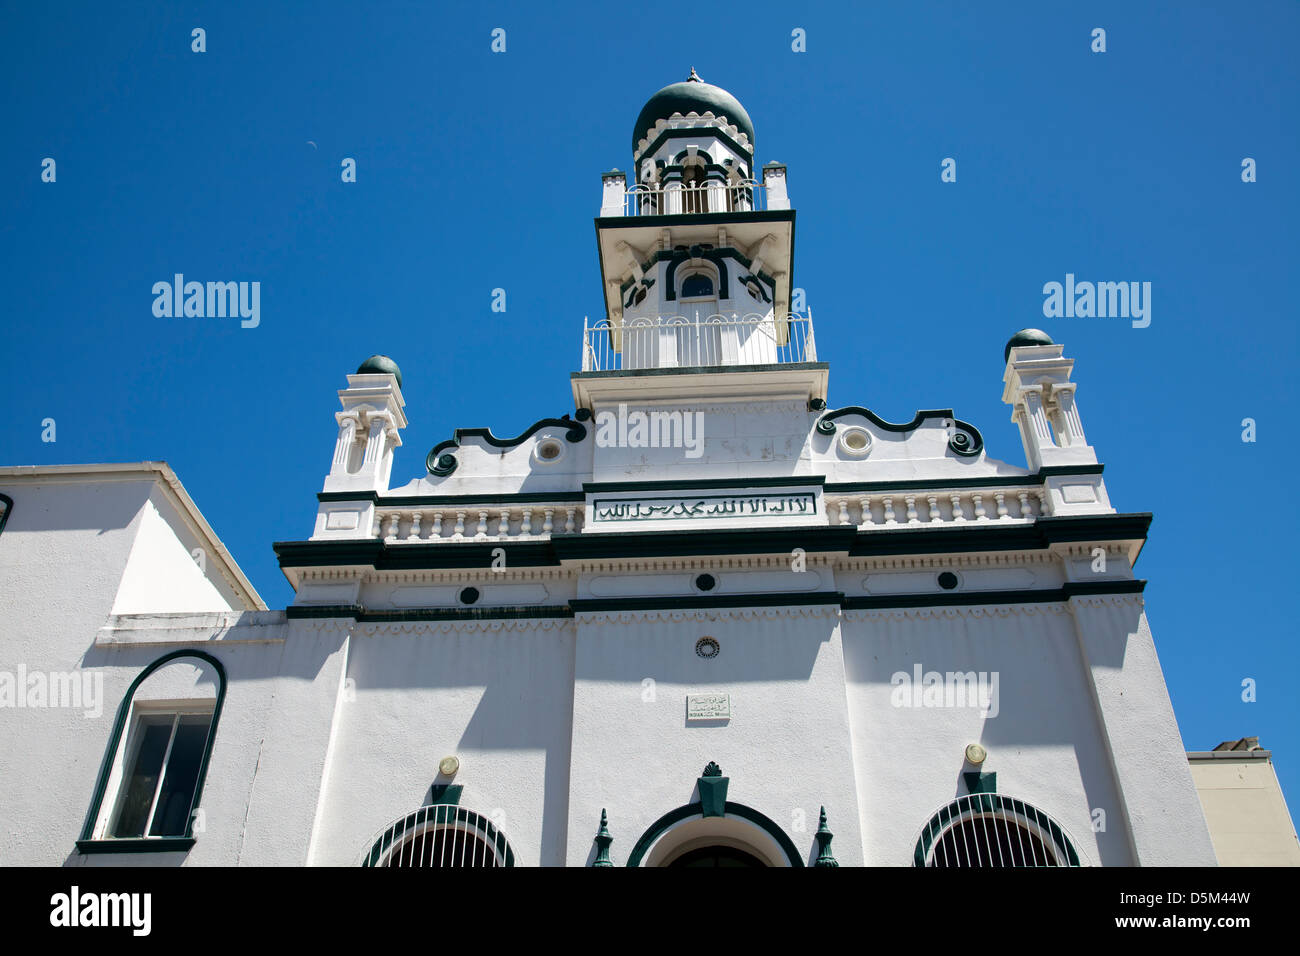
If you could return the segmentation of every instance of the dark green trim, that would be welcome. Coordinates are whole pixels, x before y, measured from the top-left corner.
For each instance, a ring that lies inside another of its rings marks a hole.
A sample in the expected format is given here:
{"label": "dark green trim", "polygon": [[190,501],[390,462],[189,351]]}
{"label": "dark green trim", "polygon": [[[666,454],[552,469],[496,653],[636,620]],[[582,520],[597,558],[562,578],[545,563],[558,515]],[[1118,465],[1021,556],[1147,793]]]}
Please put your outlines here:
{"label": "dark green trim", "polygon": [[390,611],[365,611],[357,619],[362,622],[429,621],[520,619],[551,618],[573,618],[573,610],[563,605],[548,606],[542,605],[515,605],[511,606],[431,608]]}
{"label": "dark green trim", "polygon": [[990,813],[1000,810],[1028,820],[1047,829],[1058,846],[1054,849],[1065,848],[1069,867],[1081,866],[1077,852],[1059,824],[1046,813],[1020,800],[997,794],[979,794],[974,801],[969,798],[959,798],[951,802],[932,817],[923,830],[914,851],[913,864],[917,867],[924,867],[931,846],[953,821],[959,819],[962,814],[977,804],[979,812]]}
{"label": "dark green trim", "polygon": [[772,371],[801,370],[829,370],[828,362],[801,362],[799,363],[775,363],[751,365],[702,366],[636,369],[624,369],[604,371],[574,372],[570,376],[571,381],[576,380],[650,376],[744,372],[748,373]]}
{"label": "dark green trim", "polygon": [[[559,418],[546,418],[536,422],[517,437],[508,439],[497,438],[488,427],[455,428],[453,437],[435,445],[426,457],[426,468],[433,475],[443,477],[452,473],[457,465],[454,456],[439,454],[449,449],[459,448],[464,438],[481,437],[488,445],[498,448],[516,447],[544,427],[566,427],[565,439],[571,443],[579,443],[587,437],[587,429],[582,420],[570,419],[567,414]],[[447,457],[452,459],[451,463],[446,462]]]}
{"label": "dark green trim", "polygon": [[900,481],[881,481],[829,483],[824,486],[827,493],[881,492],[957,488],[1040,486],[1048,477],[1069,476],[1087,476],[1101,473],[1102,465],[1044,467],[1035,473],[1020,475],[976,477],[957,477],[945,479],[919,479]]}
{"label": "dark green trim", "polygon": [[1045,466],[1039,468],[1038,475],[1046,477],[1093,474],[1102,474],[1104,465],[1100,463],[1092,464]]}
{"label": "dark green trim", "polygon": [[95,854],[126,853],[187,852],[196,842],[195,837],[174,837],[168,838],[107,839],[101,840],[80,839],[76,841],[77,850],[84,855]]}
{"label": "dark green trim", "polygon": [[430,805],[458,805],[463,791],[463,785],[440,784],[431,786]]}
{"label": "dark green trim", "polygon": [[375,491],[344,492],[323,492],[316,494],[319,502],[353,501],[373,503],[381,508],[427,506],[487,505],[512,507],[528,503],[580,502],[586,499],[583,491],[537,492],[525,492],[490,494],[446,495],[421,495],[382,497]]}
{"label": "dark green trim", "polygon": [[810,553],[841,552],[860,557],[908,554],[956,554],[980,551],[1043,550],[1055,543],[1098,541],[1145,541],[1152,516],[1148,513],[1117,514],[1040,517],[1031,523],[1000,527],[989,521],[989,527],[913,528],[878,528],[863,531],[852,525],[695,530],[553,533],[549,540],[515,544],[471,541],[389,545],[381,539],[281,542],[273,544],[282,568],[359,566],[378,570],[485,569],[491,566],[493,549],[505,547],[512,567],[549,567],[562,562],[619,558],[789,553],[796,547]]}
{"label": "dark green trim", "polygon": [[[448,804],[437,804],[436,807],[448,807],[451,812],[434,814],[431,821],[427,806],[412,812],[388,827],[372,846],[362,866],[375,867],[391,846],[410,828],[420,825],[436,827],[457,824],[465,824],[473,828],[477,837],[494,845],[503,858],[503,867],[515,867],[514,853],[502,831],[494,826],[488,818],[462,807]],[[495,831],[495,838],[490,836]]]}
{"label": "dark green trim", "polygon": [[583,482],[583,491],[589,494],[610,492],[633,491],[683,490],[726,488],[782,487],[801,488],[809,486],[822,486],[825,482],[825,475],[808,475],[806,476],[708,479],[690,480],[684,479],[607,482]]}
{"label": "dark green trim", "polygon": [[753,594],[723,595],[669,595],[648,597],[626,598],[572,599],[568,603],[574,612],[634,610],[649,610],[669,608],[724,608],[747,607],[839,605],[846,599],[842,592],[769,592]]}
{"label": "dark green trim", "polygon": [[595,221],[597,229],[615,229],[640,227],[653,228],[693,225],[708,225],[734,223],[739,224],[757,222],[794,222],[796,210],[768,210],[698,213],[662,214],[638,216],[597,217]]}
{"label": "dark green trim", "polygon": [[285,608],[286,619],[348,618],[359,619],[364,609],[359,605],[290,605]]}
{"label": "dark green trim", "polygon": [[996,772],[984,773],[986,772],[975,771],[962,773],[969,795],[985,793],[992,794],[997,792],[996,779]]}
{"label": "dark green trim", "polygon": [[[636,145],[645,135],[638,136],[633,146],[633,176],[640,177],[640,167],[646,158],[653,155],[663,143],[671,139],[682,138],[700,138],[704,136],[711,136],[726,143],[733,152],[749,159],[749,167],[752,168],[755,154],[754,149],[752,131],[735,122],[736,127],[749,135],[751,145],[747,148],[741,145],[725,131],[717,127],[684,127],[668,128],[663,131],[641,151],[637,150]],[[653,127],[653,123],[645,129],[646,133]],[[730,124],[730,117],[725,117]]]}
{"label": "dark green trim", "polygon": [[919,528],[900,533],[886,528],[858,531],[850,551],[851,556],[878,556],[927,553],[967,553],[979,551],[1042,550],[1053,544],[1079,541],[1146,540],[1151,513],[1119,514],[1039,517],[1032,523],[1007,527],[935,529]]}
{"label": "dark green trim", "polygon": [[1102,594],[1127,594],[1142,593],[1147,583],[1145,579],[1132,579],[1098,582],[1071,582],[1060,588],[1050,589],[956,592],[855,596],[846,597],[842,606],[847,610],[925,607],[937,607],[1066,602],[1072,597]]}
{"label": "dark green trim", "polygon": [[948,447],[956,454],[962,457],[973,458],[979,456],[984,446],[982,435],[973,425],[957,419],[951,409],[917,411],[911,422],[899,424],[887,422],[869,409],[861,406],[847,406],[823,414],[815,427],[820,434],[833,435],[836,430],[835,419],[851,415],[864,417],[881,429],[892,432],[909,432],[917,428],[927,419],[940,418],[951,420],[954,426],[958,426],[972,437],[973,442],[966,442],[957,434],[949,438]]}
{"label": "dark green trim", "polygon": [[511,567],[554,566],[557,562],[551,541],[509,542],[446,541],[435,544],[429,543],[390,545],[380,538],[328,541],[274,542],[273,547],[282,567],[330,567],[349,566],[372,567],[377,570],[491,568],[494,549],[505,548]]}
{"label": "dark green trim", "polygon": [[[157,845],[159,839],[166,839],[176,843],[171,849],[187,849],[193,842],[193,810],[200,802],[210,758],[218,727],[227,686],[227,679],[224,667],[216,657],[201,650],[181,649],[166,654],[149,664],[132,682],[119,706],[90,805],[77,845],[80,852],[140,852],[130,849],[85,850],[81,844],[90,843],[118,847],[137,842]],[[179,658],[196,658],[212,665],[218,677],[218,689],[196,780],[194,795],[186,819],[186,828],[182,837],[133,840],[94,840],[94,827],[100,813],[113,763],[119,747],[123,731],[129,718],[134,694],[145,679],[163,665]],[[187,839],[189,844],[180,846]]]}
{"label": "dark green trim", "polygon": [[0,502],[3,502],[5,506],[3,511],[0,515],[0,533],[3,533],[6,524],[13,509],[13,499],[7,495],[0,493]]}
{"label": "dark green trim", "polygon": [[290,619],[323,618],[350,618],[359,622],[452,621],[551,618],[573,618],[573,611],[565,605],[516,605],[485,607],[438,607],[395,610],[369,611],[359,605],[291,605],[286,608],[286,616]]}
{"label": "dark green trim", "polygon": [[[758,826],[773,837],[793,868],[804,867],[805,863],[790,838],[780,826],[760,812],[745,805],[728,801],[725,805],[725,815],[739,817]],[[653,823],[638,840],[627,862],[627,867],[637,867],[651,846],[673,825],[694,816],[703,817],[703,807],[698,801],[678,808],[665,814]]]}
{"label": "dark green trim", "polygon": [[729,777],[720,775],[706,775],[701,776],[697,781],[702,816],[706,818],[715,817],[725,817],[726,811],[726,798],[729,786]]}
{"label": "dark green trim", "polygon": [[[735,255],[737,251],[729,247],[704,250],[697,244],[693,244],[693,249],[699,252],[699,258],[711,263],[717,268],[719,281],[716,292],[718,301],[731,300],[729,278],[729,273],[724,260]],[[675,282],[676,272],[681,265],[690,261],[692,257],[689,251],[674,251],[670,254],[669,263],[666,270],[663,301],[677,301]]]}

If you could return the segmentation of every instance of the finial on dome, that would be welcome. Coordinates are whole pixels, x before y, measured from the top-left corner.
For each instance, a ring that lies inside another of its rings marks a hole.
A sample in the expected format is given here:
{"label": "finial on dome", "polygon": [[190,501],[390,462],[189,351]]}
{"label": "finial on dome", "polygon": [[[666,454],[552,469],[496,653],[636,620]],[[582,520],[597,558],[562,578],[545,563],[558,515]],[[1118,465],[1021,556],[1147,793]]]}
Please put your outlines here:
{"label": "finial on dome", "polygon": [[701,83],[704,81],[698,75],[692,65],[690,72],[690,74],[686,82],[696,82]]}

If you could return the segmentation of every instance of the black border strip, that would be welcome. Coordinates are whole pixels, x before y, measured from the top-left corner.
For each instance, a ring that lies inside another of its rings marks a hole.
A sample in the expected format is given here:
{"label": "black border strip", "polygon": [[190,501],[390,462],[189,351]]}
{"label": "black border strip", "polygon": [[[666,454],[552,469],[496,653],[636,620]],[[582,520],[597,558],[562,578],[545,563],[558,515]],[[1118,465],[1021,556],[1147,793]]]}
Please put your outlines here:
{"label": "black border strip", "polygon": [[1110,594],[1122,595],[1143,593],[1147,583],[1143,578],[1094,582],[1068,582],[1062,588],[1012,591],[953,592],[850,596],[838,591],[753,593],[730,595],[660,595],[623,598],[571,599],[566,606],[525,605],[486,607],[457,607],[367,611],[358,605],[289,606],[285,612],[290,619],[321,618],[350,618],[359,622],[469,621],[511,619],[569,619],[580,613],[651,610],[831,606],[848,610],[1028,604],[1065,602],[1074,597]]}
{"label": "black border strip", "polygon": [[1148,582],[1144,579],[1130,579],[1095,582],[1069,582],[1060,588],[1011,591],[956,592],[876,595],[846,597],[842,605],[845,610],[887,609],[896,608],[1066,602],[1072,597],[1103,594],[1141,594]]}
{"label": "black border strip", "polygon": [[842,605],[845,598],[843,592],[780,592],[727,595],[669,595],[626,598],[570,599],[569,605],[574,612],[687,608],[699,609],[744,607]]}
{"label": "black border strip", "polygon": [[841,552],[855,557],[909,554],[955,554],[982,551],[1043,550],[1053,544],[1087,541],[1146,541],[1152,516],[1149,512],[1117,514],[1038,517],[1034,522],[1007,527],[889,528],[862,530],[850,525],[742,529],[558,533],[543,541],[513,543],[472,541],[390,545],[381,539],[276,542],[273,546],[282,568],[358,566],[384,570],[425,569],[489,569],[495,549],[505,548],[511,567],[555,566],[562,562],[606,559],[790,553],[797,547],[807,552]]}
{"label": "black border strip", "polygon": [[727,478],[690,480],[683,479],[606,482],[583,482],[583,491],[589,494],[626,491],[685,490],[727,488],[787,487],[796,488],[825,485],[825,475],[763,477],[746,479]]}

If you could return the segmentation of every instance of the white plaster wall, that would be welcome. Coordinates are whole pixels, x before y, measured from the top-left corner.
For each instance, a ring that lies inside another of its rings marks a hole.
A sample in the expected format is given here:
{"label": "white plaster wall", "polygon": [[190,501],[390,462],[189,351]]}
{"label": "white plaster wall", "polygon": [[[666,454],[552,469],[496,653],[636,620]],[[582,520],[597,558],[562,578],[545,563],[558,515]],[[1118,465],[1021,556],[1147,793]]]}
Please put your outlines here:
{"label": "white plaster wall", "polygon": [[[219,611],[232,609],[230,604],[217,590],[193,557],[191,547],[178,536],[173,524],[163,518],[153,499],[145,502],[138,519],[137,531],[112,610],[113,614],[130,614]],[[205,555],[204,560],[216,560],[216,555]]]}
{"label": "white plaster wall", "polygon": [[[496,820],[514,849],[517,866],[562,865],[564,857],[573,674],[573,629],[570,621],[483,621],[358,625],[351,640],[347,673],[354,695],[341,703],[314,861],[323,865],[353,865],[360,862],[380,830],[426,803],[434,782],[463,785],[460,805]],[[438,762],[449,754],[459,757],[462,766],[454,780],[438,777]]]}
{"label": "white plaster wall", "polygon": [[[22,481],[0,486],[16,502],[0,541],[0,669],[15,675],[20,664],[30,673],[75,670],[111,609],[134,538],[139,513],[149,494],[151,481],[92,484]],[[86,717],[82,709],[50,708],[0,708],[0,772],[8,783],[0,789],[0,864],[61,864],[69,852],[86,813],[116,702],[108,685],[99,716]]]}
{"label": "white plaster wall", "polygon": [[1119,598],[1070,599],[1085,674],[1090,677],[1090,691],[1130,825],[1136,862],[1144,866],[1213,866],[1217,862],[1202,807],[1198,800],[1152,637],[1140,600],[1133,597]]}
{"label": "white plaster wall", "polygon": [[[1065,827],[1089,865],[1131,865],[1133,861],[1125,818],[1084,674],[1071,618],[1063,604],[1023,605],[1019,609],[963,608],[845,612],[843,628],[854,758],[868,865],[910,866],[919,831],[939,809],[966,791],[961,773],[977,769],[964,763],[964,748],[971,743],[982,743],[989,755],[981,770],[997,773],[997,791],[1031,803]],[[985,719],[979,707],[895,707],[891,700],[891,676],[898,671],[911,675],[919,662],[925,671],[998,673],[998,716]],[[1106,810],[1107,831],[1093,833],[1091,810]]]}
{"label": "white plaster wall", "polygon": [[[608,810],[614,864],[624,866],[638,838],[663,814],[699,799],[694,785],[708,761],[716,761],[730,781],[728,800],[755,808],[784,829],[808,863],[813,859],[819,807],[827,805],[835,855],[844,866],[862,863],[840,641],[834,613],[822,608],[771,609],[579,614],[573,709],[573,749],[567,866],[589,866],[602,807]],[[729,692],[733,715],[728,723],[687,724],[685,695],[702,692]],[[722,644],[718,657],[704,660],[695,653],[695,643],[702,636],[713,636]],[[653,681],[653,699],[648,699],[646,680]],[[794,830],[800,812],[806,830]]]}

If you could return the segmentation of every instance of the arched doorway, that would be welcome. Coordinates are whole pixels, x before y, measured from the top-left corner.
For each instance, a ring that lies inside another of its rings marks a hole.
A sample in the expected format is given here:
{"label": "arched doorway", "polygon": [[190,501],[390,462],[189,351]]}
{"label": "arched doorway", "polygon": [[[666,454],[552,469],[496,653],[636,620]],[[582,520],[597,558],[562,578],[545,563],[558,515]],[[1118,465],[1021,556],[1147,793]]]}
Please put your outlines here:
{"label": "arched doorway", "polygon": [[711,845],[684,852],[665,865],[669,867],[692,868],[757,868],[768,867],[767,863],[755,856],[736,847]]}
{"label": "arched doorway", "polygon": [[649,827],[637,842],[628,858],[628,867],[804,867],[805,863],[792,841],[774,821],[752,808],[726,801],[724,815],[704,816],[702,803],[688,804],[666,814]]}

